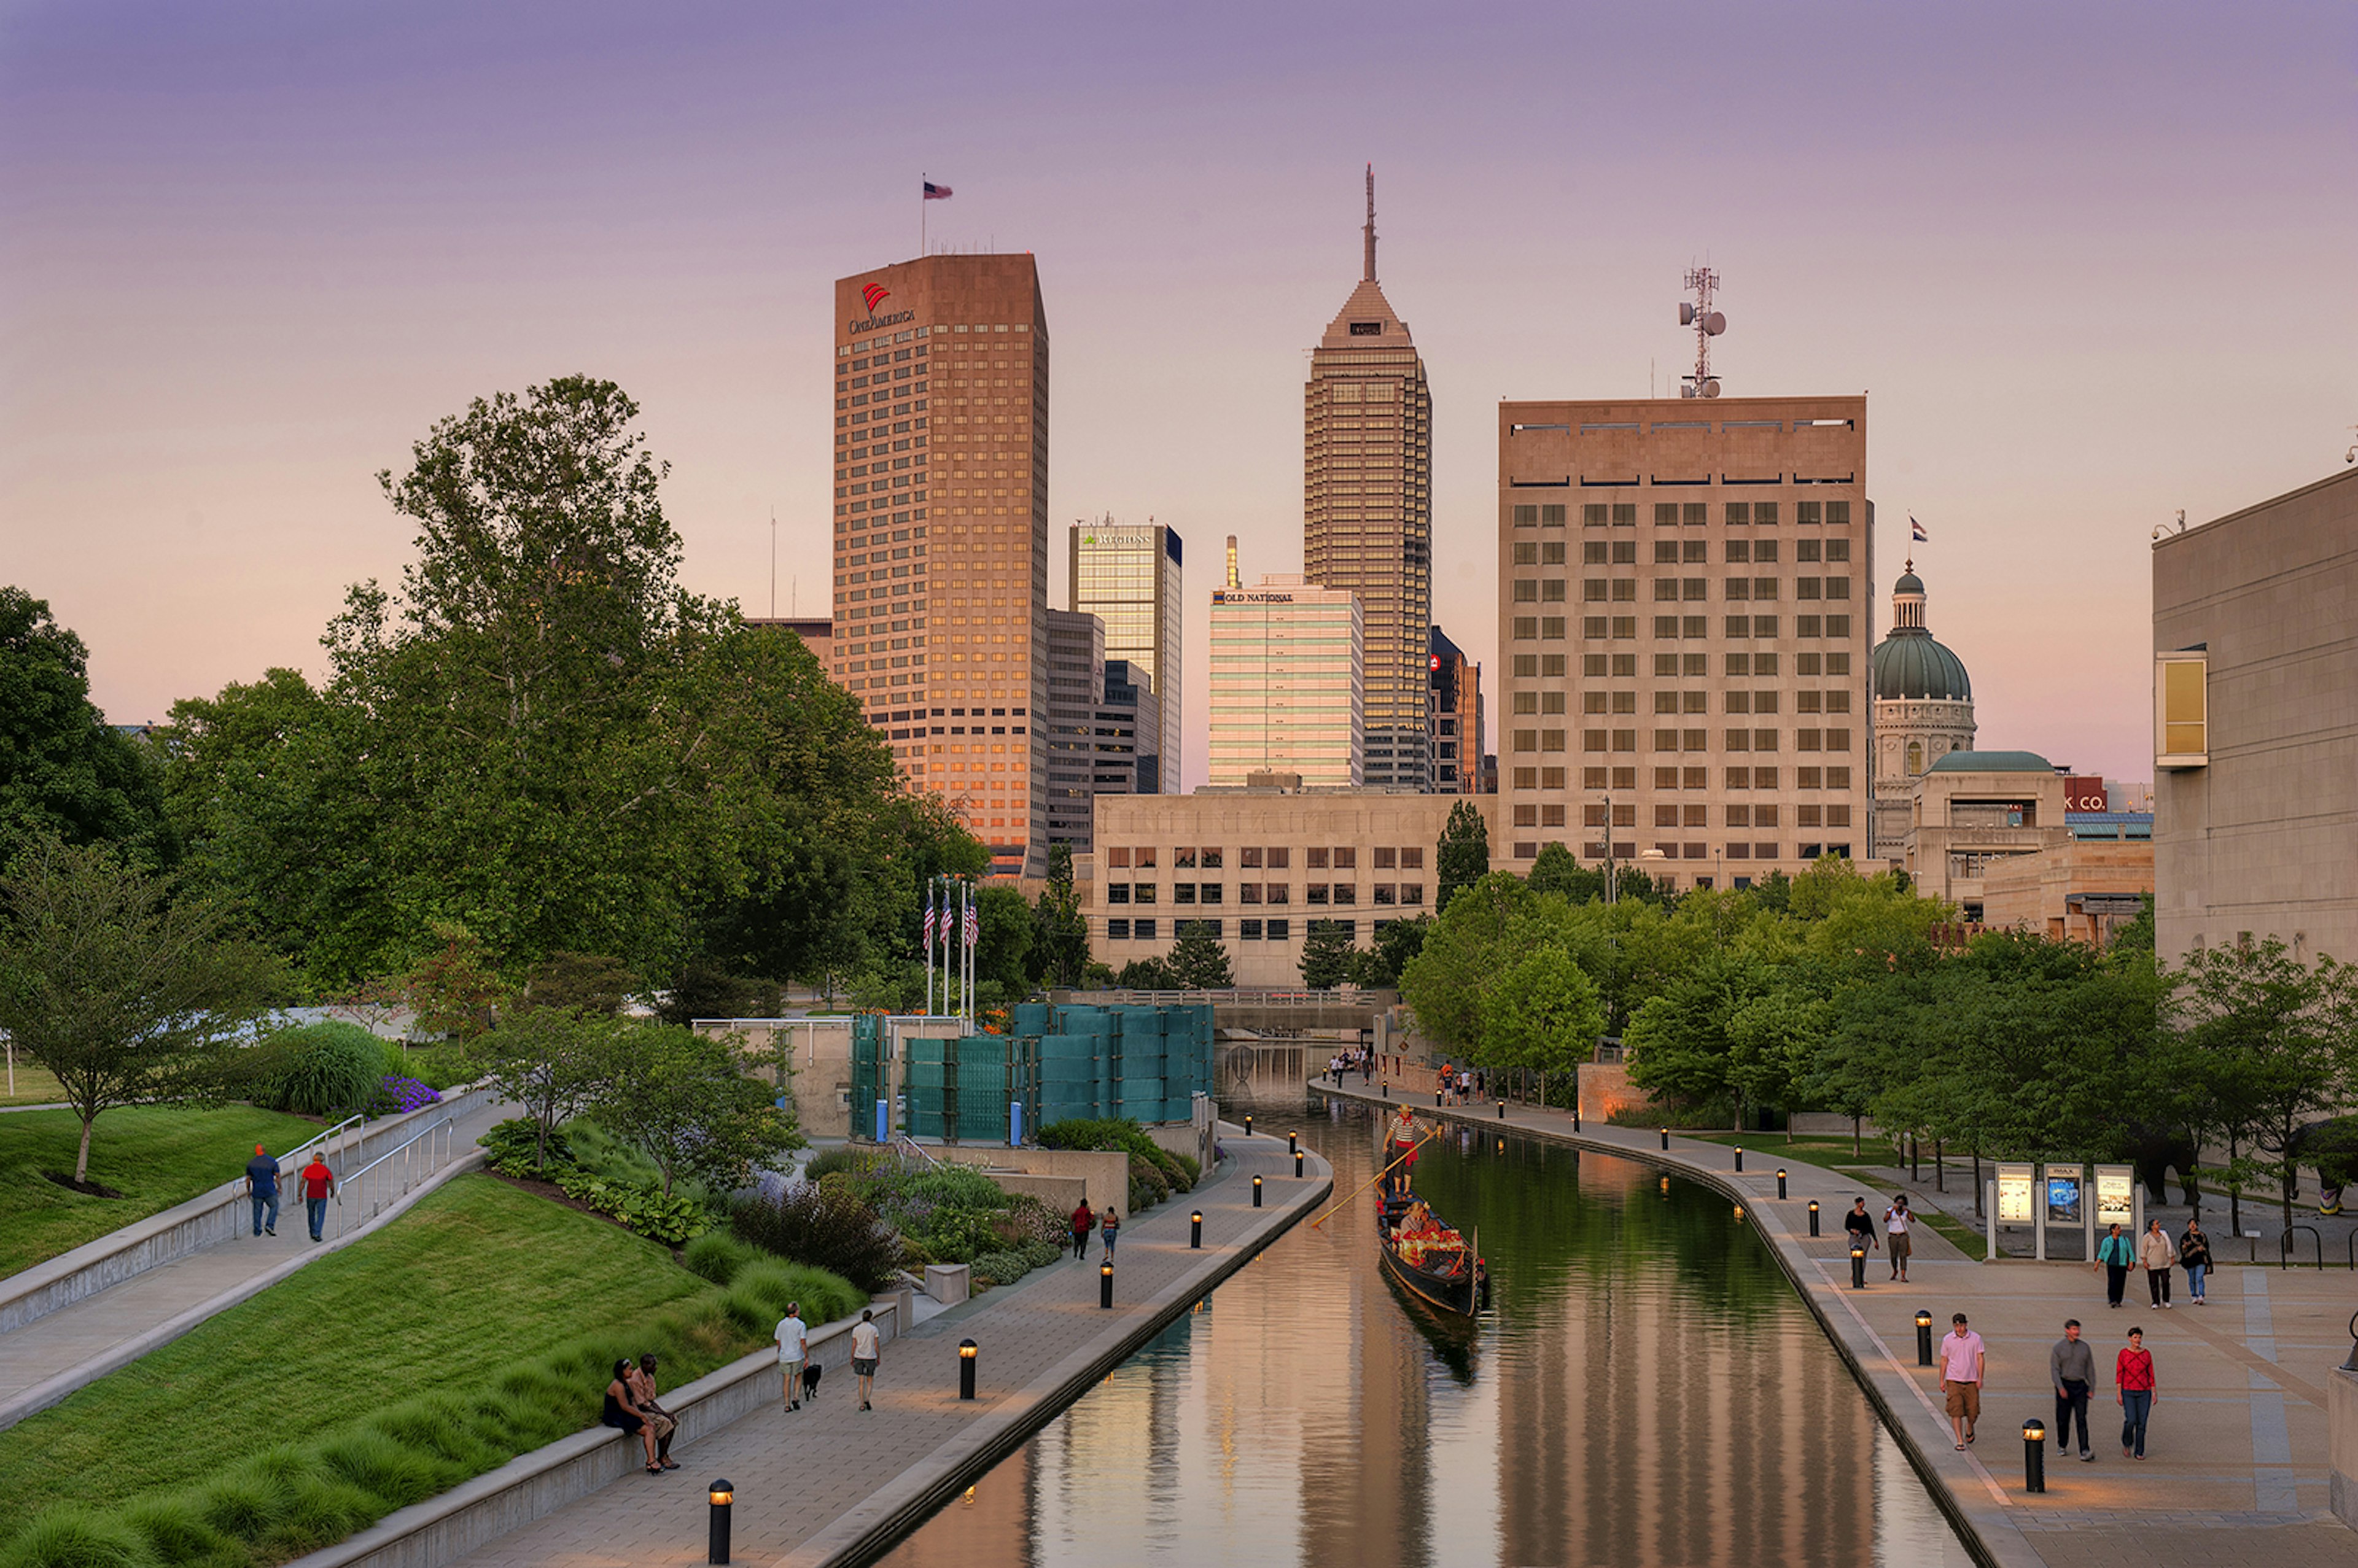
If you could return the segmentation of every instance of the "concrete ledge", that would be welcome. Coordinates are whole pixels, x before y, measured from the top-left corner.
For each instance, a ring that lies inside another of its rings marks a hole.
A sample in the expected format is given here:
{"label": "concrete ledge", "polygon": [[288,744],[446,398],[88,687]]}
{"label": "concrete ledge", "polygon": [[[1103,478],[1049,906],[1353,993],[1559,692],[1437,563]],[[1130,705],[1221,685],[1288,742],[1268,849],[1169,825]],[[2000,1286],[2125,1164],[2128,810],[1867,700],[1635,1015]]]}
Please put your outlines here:
{"label": "concrete ledge", "polygon": [[[131,1223],[93,1241],[0,1281],[0,1333],[7,1333],[142,1273],[234,1237],[249,1205],[242,1175],[172,1208]],[[336,1156],[347,1168],[395,1146],[434,1118],[466,1115],[477,1108],[479,1089],[460,1089],[436,1105],[370,1124],[341,1144]]]}
{"label": "concrete ledge", "polygon": [[56,1404],[81,1388],[191,1331],[212,1317],[249,1299],[320,1259],[374,1233],[457,1175],[480,1168],[488,1157],[478,1149],[450,1162],[362,1225],[332,1241],[308,1248],[282,1262],[112,1348],[21,1391],[0,1405],[0,1432]]}
{"label": "concrete ledge", "polygon": [[[402,1509],[338,1544],[297,1559],[288,1568],[440,1568],[498,1537],[553,1513],[643,1467],[638,1439],[611,1429],[593,1427],[512,1460],[440,1496]],[[775,1351],[766,1349],[748,1356],[667,1394],[663,1402],[679,1422],[674,1444],[680,1446],[724,1427],[780,1397]],[[813,1329],[807,1346],[810,1359],[832,1370],[848,1363],[854,1317]],[[870,1303],[885,1340],[897,1339],[909,1296],[903,1292],[878,1296]]]}

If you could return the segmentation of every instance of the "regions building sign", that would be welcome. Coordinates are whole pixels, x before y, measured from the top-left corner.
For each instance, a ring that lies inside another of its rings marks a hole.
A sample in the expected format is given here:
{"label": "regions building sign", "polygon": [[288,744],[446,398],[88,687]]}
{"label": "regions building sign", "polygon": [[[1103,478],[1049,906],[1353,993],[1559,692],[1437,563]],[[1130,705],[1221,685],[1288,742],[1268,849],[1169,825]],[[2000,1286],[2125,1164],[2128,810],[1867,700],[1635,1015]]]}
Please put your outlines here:
{"label": "regions building sign", "polygon": [[2067,776],[2065,783],[2065,810],[2071,813],[2102,813],[2109,810],[2109,797],[2104,780],[2096,776]]}

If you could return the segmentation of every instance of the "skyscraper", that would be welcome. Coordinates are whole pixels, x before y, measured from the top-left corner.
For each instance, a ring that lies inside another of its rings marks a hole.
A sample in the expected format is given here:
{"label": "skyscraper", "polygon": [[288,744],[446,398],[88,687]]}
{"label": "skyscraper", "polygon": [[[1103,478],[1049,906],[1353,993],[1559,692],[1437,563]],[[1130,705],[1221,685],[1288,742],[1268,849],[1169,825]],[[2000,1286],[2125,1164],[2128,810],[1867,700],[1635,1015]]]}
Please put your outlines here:
{"label": "skyscraper", "polygon": [[1433,770],[1432,793],[1473,795],[1479,792],[1479,773],[1484,743],[1484,721],[1479,664],[1470,660],[1437,624],[1431,632],[1430,676]]}
{"label": "skyscraper", "polygon": [[1372,169],[1368,175],[1363,277],[1319,341],[1305,390],[1304,575],[1310,582],[1356,594],[1365,619],[1365,783],[1371,787],[1431,788],[1428,661],[1431,623],[1431,401],[1423,366],[1404,323],[1394,314],[1377,280]]}
{"label": "skyscraper", "polygon": [[1502,403],[1499,407],[1498,627],[1505,681],[1497,735],[1507,860],[1531,861],[1546,841],[1565,842],[1584,862],[1637,863],[1680,887],[1747,885],[1774,871],[1794,873],[1823,853],[1862,857],[1869,852],[1868,620],[1864,587],[1872,576],[1872,510],[1866,497],[1864,397]]}
{"label": "skyscraper", "polygon": [[1212,594],[1210,630],[1210,785],[1242,787],[1253,773],[1297,773],[1303,785],[1338,787],[1361,785],[1364,697],[1363,625],[1357,599],[1347,590],[1320,588],[1291,576],[1264,576],[1256,589],[1219,589]]}
{"label": "skyscraper", "polygon": [[1031,255],[948,254],[926,256],[838,280],[835,365],[835,609],[830,662],[836,677],[858,697],[911,786],[940,793],[991,849],[995,874],[1044,874],[1046,840],[1046,540],[1048,343],[1035,265]]}
{"label": "skyscraper", "polygon": [[1051,609],[1046,612],[1048,675],[1046,712],[1048,783],[1046,825],[1050,844],[1069,844],[1076,853],[1086,853],[1090,846],[1096,756],[1094,731],[1106,678],[1102,624],[1095,615]]}
{"label": "skyscraper", "polygon": [[[1072,524],[1069,538],[1069,603],[1072,610],[1097,615],[1105,626],[1104,658],[1127,663],[1144,676],[1159,707],[1157,735],[1175,738],[1182,733],[1181,685],[1183,583],[1183,541],[1174,529],[1160,524],[1118,525],[1109,519]],[[1175,746],[1160,769],[1162,790],[1169,794],[1180,792],[1179,762]]]}

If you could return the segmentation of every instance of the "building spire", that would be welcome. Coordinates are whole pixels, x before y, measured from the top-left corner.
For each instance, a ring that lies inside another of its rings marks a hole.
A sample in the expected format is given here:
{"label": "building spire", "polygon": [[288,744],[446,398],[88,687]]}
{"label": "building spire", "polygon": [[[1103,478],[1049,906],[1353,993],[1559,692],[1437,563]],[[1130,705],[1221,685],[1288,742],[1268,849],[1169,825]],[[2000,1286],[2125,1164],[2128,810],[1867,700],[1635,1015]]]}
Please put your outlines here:
{"label": "building spire", "polygon": [[1364,231],[1364,259],[1363,280],[1372,282],[1377,278],[1374,185],[1371,162],[1367,166],[1366,179],[1367,217]]}

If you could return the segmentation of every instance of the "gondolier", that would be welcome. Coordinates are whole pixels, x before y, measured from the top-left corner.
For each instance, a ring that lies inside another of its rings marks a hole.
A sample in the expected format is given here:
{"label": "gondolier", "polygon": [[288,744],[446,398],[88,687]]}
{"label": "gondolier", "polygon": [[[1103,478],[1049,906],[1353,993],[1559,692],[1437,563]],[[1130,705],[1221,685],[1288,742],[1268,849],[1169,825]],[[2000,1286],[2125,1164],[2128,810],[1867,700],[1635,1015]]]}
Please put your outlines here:
{"label": "gondolier", "polygon": [[1415,1149],[1422,1140],[1412,1110],[1403,1106],[1390,1126],[1386,1155],[1388,1165],[1387,1192],[1404,1195],[1409,1189],[1411,1170],[1416,1159]]}

